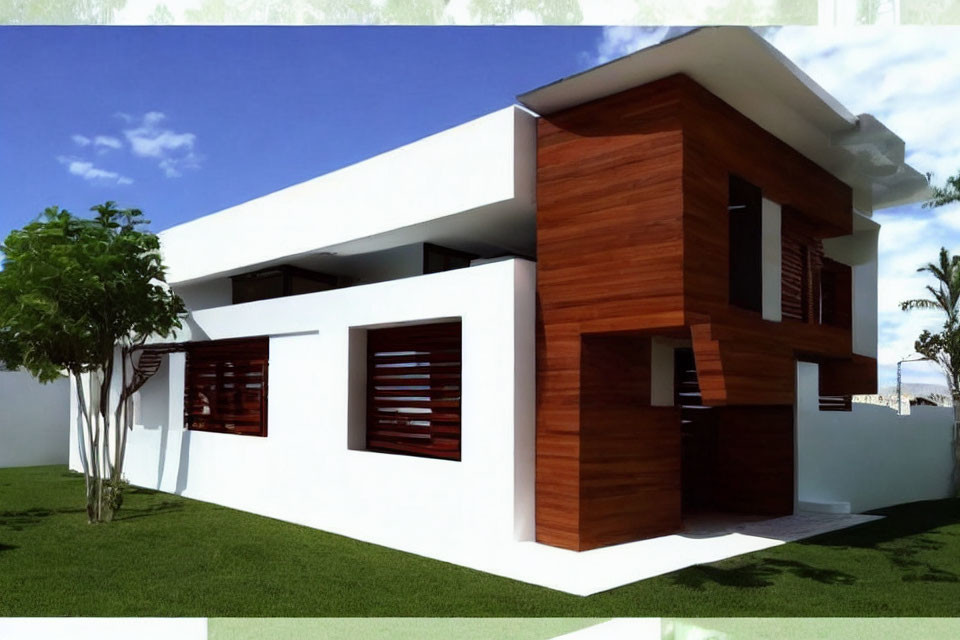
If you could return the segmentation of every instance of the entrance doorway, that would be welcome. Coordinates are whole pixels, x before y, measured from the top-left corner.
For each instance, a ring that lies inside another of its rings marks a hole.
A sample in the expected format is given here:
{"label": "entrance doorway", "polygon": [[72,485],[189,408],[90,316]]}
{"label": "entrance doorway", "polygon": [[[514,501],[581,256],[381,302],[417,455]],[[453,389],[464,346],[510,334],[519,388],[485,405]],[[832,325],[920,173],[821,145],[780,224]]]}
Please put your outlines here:
{"label": "entrance doorway", "polygon": [[716,475],[716,463],[718,416],[714,408],[703,406],[694,356],[692,348],[675,348],[674,375],[674,405],[680,408],[681,428],[681,489],[683,515],[710,510],[715,507],[714,482]]}

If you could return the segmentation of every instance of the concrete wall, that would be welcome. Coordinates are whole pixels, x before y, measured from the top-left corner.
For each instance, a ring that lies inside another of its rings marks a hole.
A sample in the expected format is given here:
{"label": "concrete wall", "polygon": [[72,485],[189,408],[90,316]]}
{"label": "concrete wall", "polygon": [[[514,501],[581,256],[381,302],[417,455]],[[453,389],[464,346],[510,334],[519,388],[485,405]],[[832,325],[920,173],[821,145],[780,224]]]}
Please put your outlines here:
{"label": "concrete wall", "polygon": [[65,377],[44,386],[26,372],[0,371],[0,463],[0,467],[11,467],[67,463],[68,453],[69,385]]}
{"label": "concrete wall", "polygon": [[823,244],[825,256],[851,266],[852,270],[852,350],[854,354],[877,358],[878,324],[878,241],[880,225],[859,213],[853,213],[853,235],[836,238],[825,239]]}
{"label": "concrete wall", "polygon": [[209,277],[214,274],[240,271],[253,265],[276,261],[281,257],[299,255],[466,212],[488,208],[532,214],[535,195],[535,117],[517,107],[511,106],[356,164],[160,232],[169,283],[173,284]]}
{"label": "concrete wall", "polygon": [[798,496],[800,507],[826,511],[844,511],[844,505],[849,503],[849,511],[854,513],[907,502],[949,497],[953,458],[951,440],[952,409],[937,407],[914,407],[910,416],[898,416],[891,408],[855,403],[851,412],[823,412],[818,410],[818,368],[815,364],[799,363],[797,416]]}
{"label": "concrete wall", "polygon": [[[197,311],[190,318],[183,339],[213,339],[260,335],[270,335],[268,438],[183,430],[184,355],[172,354],[157,375],[141,391],[136,402],[136,426],[129,436],[126,473],[132,483],[286,520],[441,559],[456,557],[459,549],[490,540],[533,539],[535,264],[522,260],[509,260],[475,267],[381,283]],[[365,357],[350,338],[360,329],[443,318],[461,318],[463,331],[462,380],[462,462],[351,450],[348,444],[352,369]],[[72,447],[71,468],[80,468]]]}

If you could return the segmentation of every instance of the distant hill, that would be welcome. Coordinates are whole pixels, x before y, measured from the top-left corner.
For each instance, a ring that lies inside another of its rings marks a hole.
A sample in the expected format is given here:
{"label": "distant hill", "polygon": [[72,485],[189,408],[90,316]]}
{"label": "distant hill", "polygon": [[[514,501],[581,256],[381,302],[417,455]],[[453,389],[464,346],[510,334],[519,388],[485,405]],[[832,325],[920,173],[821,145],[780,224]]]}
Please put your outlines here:
{"label": "distant hill", "polygon": [[[941,385],[925,383],[902,383],[902,392],[904,395],[917,396],[928,396],[932,394],[939,394],[949,397],[950,393],[947,385]],[[879,388],[879,395],[896,395],[896,385],[890,385]]]}

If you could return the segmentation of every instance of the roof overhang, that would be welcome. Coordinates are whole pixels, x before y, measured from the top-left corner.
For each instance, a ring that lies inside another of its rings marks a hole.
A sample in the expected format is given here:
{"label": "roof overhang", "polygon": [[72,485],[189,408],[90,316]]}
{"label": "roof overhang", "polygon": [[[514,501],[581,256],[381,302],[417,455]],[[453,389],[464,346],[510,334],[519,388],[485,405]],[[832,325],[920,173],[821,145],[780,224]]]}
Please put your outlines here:
{"label": "roof overhang", "polygon": [[930,192],[928,180],[904,161],[904,142],[877,119],[869,114],[854,115],[762,37],[748,27],[707,27],[694,30],[621,58],[520,95],[517,100],[534,112],[545,116],[675,74],[687,75],[747,117],[828,171],[853,189],[854,207],[866,212],[928,199]]}

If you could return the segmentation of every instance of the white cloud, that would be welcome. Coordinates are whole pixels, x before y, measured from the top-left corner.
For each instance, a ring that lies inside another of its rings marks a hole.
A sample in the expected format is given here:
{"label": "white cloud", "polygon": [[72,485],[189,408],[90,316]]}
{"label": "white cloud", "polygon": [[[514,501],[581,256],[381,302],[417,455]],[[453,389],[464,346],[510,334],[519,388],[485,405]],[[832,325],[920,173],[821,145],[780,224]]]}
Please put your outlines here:
{"label": "white cloud", "polygon": [[78,134],[74,134],[71,138],[76,145],[83,147],[88,145],[92,142],[88,137]]}
{"label": "white cloud", "polygon": [[[123,130],[134,156],[158,160],[158,165],[167,177],[176,177],[182,175],[182,169],[199,169],[200,157],[195,153],[196,134],[185,132],[179,133],[160,125],[166,120],[166,115],[161,112],[152,111],[143,115],[137,127]],[[133,119],[128,116],[124,119],[131,123]]]}
{"label": "white cloud", "polygon": [[922,172],[933,172],[935,182],[940,182],[960,169],[960,130],[955,123],[956,105],[960,99],[960,29],[949,27],[916,27],[822,28],[787,27],[765,33],[768,40],[855,114],[865,112],[875,115],[906,141],[909,162]]}
{"label": "white cloud", "polygon": [[612,26],[603,28],[601,38],[591,61],[595,64],[601,64],[626,55],[661,42],[667,34],[670,28],[665,26],[657,27],[644,27]]}
{"label": "white cloud", "polygon": [[[844,28],[819,29],[788,27],[765,33],[768,40],[855,114],[865,112],[874,114],[906,141],[907,159],[920,172],[932,172],[937,183],[960,170],[960,128],[955,125],[956,105],[960,96],[960,30],[952,28]],[[915,271],[921,266],[936,259],[941,245],[954,253],[960,252],[960,205],[931,210],[904,206],[875,214],[874,219],[882,225],[879,246],[879,360],[882,383],[895,379],[896,362],[912,353],[916,338],[923,329],[938,330],[942,321],[935,311],[900,311],[900,301],[926,296],[925,286],[934,282],[930,275]],[[932,363],[913,363],[904,366],[904,379],[943,384],[943,376]]]}
{"label": "white cloud", "polygon": [[96,167],[93,163],[85,160],[63,156],[59,156],[57,159],[60,163],[66,166],[69,173],[80,177],[90,182],[97,183],[113,183],[119,185],[128,185],[133,183],[132,179],[115,172]]}
{"label": "white cloud", "polygon": [[121,140],[115,137],[103,135],[99,135],[94,138],[93,144],[97,147],[103,147],[113,149],[119,149],[123,146]]}

